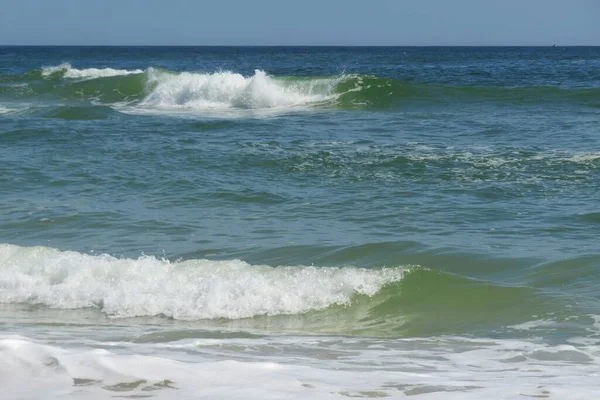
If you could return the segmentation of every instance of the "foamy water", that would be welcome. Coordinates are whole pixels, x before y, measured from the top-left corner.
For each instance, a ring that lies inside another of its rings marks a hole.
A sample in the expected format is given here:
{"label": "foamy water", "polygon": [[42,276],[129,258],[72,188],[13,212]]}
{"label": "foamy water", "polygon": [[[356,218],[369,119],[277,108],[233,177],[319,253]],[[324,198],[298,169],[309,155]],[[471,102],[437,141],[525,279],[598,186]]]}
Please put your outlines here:
{"label": "foamy water", "polygon": [[92,340],[59,346],[28,337],[4,335],[0,339],[0,382],[4,395],[11,399],[28,399],[44,393],[45,398],[100,399],[116,396],[150,396],[161,399],[224,398],[256,399],[271,398],[403,398],[411,396],[426,399],[513,399],[517,398],[588,399],[600,396],[598,365],[600,355],[597,346],[550,346],[532,341],[492,340],[442,337],[426,340],[397,340],[351,339],[340,337],[271,337],[248,339],[202,339],[155,343],[105,342]]}
{"label": "foamy water", "polygon": [[19,108],[17,108],[13,106],[6,106],[0,105],[0,115],[5,114],[10,114],[15,113],[21,110],[26,108],[26,106],[22,106]]}
{"label": "foamy water", "polygon": [[192,73],[188,72],[176,73],[162,71],[151,68],[148,71],[148,83],[151,88],[150,93],[140,105],[144,107],[196,109],[261,109],[282,108],[298,106],[307,106],[334,98],[333,90],[339,79],[333,78],[313,79],[302,81],[287,82],[283,79],[276,79],[257,69],[252,77],[226,71],[210,73]]}
{"label": "foamy water", "polygon": [[355,92],[363,89],[362,78],[343,74],[330,77],[308,77],[304,78],[272,76],[258,69],[251,75],[243,75],[239,73],[228,71],[196,72],[178,72],[158,69],[150,66],[146,70],[137,69],[129,70],[104,67],[76,68],[67,62],[59,65],[42,68],[42,77],[59,76],[65,80],[78,82],[96,79],[130,75],[145,74],[146,89],[142,96],[142,100],[133,104],[127,101],[122,104],[118,103],[125,112],[144,113],[168,112],[173,113],[196,111],[258,110],[263,111],[272,110],[276,111],[305,110],[317,105],[331,104],[344,93],[335,92],[337,85],[345,80],[356,78],[356,85],[346,92]]}
{"label": "foamy water", "polygon": [[143,73],[145,71],[139,69],[133,70],[106,68],[91,68],[81,69],[73,68],[69,63],[64,63],[57,66],[44,67],[42,70],[42,76],[47,77],[57,73],[64,73],[63,78],[74,79],[93,79],[111,77],[124,75],[139,74]]}
{"label": "foamy water", "polygon": [[[540,339],[496,339],[441,336],[425,338],[381,338],[282,334],[275,323],[244,330],[243,318],[263,315],[296,314],[301,320],[304,313],[339,304],[350,304],[354,295],[375,296],[388,284],[403,280],[405,269],[380,269],[258,266],[235,260],[223,261],[193,260],[173,262],[145,256],[135,259],[86,254],[43,247],[23,247],[0,244],[0,300],[6,324],[0,337],[0,386],[8,399],[50,398],[101,399],[117,396],[139,397],[149,395],[157,399],[230,398],[256,399],[271,398],[386,398],[461,399],[539,397],[553,399],[585,399],[599,395],[600,335],[597,315],[586,316],[589,333],[586,337],[574,337],[562,344],[552,344]],[[205,318],[241,318],[240,323],[224,330],[203,322]],[[551,321],[535,319],[530,322],[509,328],[520,332],[553,325]],[[107,319],[107,315],[123,317],[162,316],[142,319]],[[167,321],[164,316],[195,321]]]}
{"label": "foamy water", "polygon": [[357,268],[284,267],[254,266],[238,260],[224,261],[192,260],[181,262],[171,262],[151,257],[142,257],[138,259],[120,259],[105,255],[92,256],[75,252],[64,252],[44,247],[26,248],[3,244],[0,248],[0,303],[15,303],[38,304],[56,308],[70,309],[94,307],[111,316],[124,317],[162,315],[179,319],[244,318],[262,315],[297,314],[326,308],[333,305],[348,305],[354,295],[374,296],[385,284],[402,280],[403,272],[401,268],[372,270]]}

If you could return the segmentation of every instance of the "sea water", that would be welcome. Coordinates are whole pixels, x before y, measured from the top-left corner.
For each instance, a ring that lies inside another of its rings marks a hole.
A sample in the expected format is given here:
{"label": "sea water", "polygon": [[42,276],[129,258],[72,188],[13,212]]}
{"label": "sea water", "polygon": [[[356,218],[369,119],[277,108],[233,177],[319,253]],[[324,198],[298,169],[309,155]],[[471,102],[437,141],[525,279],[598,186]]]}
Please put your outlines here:
{"label": "sea water", "polygon": [[340,398],[513,399],[517,398],[592,399],[600,396],[600,48],[553,48],[119,47],[1,47],[0,52],[0,389],[5,399],[100,399],[117,397],[171,399]]}

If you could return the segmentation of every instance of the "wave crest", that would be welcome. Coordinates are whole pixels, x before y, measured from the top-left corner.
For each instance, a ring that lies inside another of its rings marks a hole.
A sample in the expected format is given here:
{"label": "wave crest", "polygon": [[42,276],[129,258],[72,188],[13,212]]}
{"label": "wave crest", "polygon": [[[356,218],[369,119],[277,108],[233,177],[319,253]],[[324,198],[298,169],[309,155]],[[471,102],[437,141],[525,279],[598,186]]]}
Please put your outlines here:
{"label": "wave crest", "polygon": [[385,285],[403,279],[403,269],[377,269],[318,267],[284,267],[254,266],[238,260],[224,261],[195,260],[171,262],[146,255],[137,259],[120,259],[107,255],[90,255],[41,247],[21,247],[3,244],[0,249],[0,303],[19,303],[42,304],[50,307],[68,309],[95,307],[112,316],[125,317],[162,315],[184,320],[221,318],[236,319],[263,315],[298,314],[331,306],[349,304],[355,294],[373,296]]}
{"label": "wave crest", "polygon": [[81,69],[73,68],[69,63],[64,63],[60,65],[42,68],[42,77],[48,77],[58,75],[62,76],[63,78],[74,79],[80,79],[85,80],[118,76],[144,73],[144,71],[139,69],[133,70],[129,70],[106,68],[93,68]]}
{"label": "wave crest", "polygon": [[339,78],[319,78],[286,80],[285,78],[277,79],[270,76],[264,71],[256,70],[253,76],[246,77],[240,74],[226,71],[211,73],[193,73],[187,72],[173,73],[150,68],[148,72],[148,84],[150,88],[150,93],[140,105],[145,106],[164,108],[199,108],[222,109],[233,108],[254,109],[273,108],[308,105],[323,102],[335,98],[335,88]]}
{"label": "wave crest", "polygon": [[598,107],[599,88],[575,88],[535,86],[529,87],[458,86],[404,81],[397,78],[355,74],[319,77],[313,76],[293,76],[283,77],[270,75],[262,70],[255,70],[254,74],[248,76],[228,71],[204,72],[179,72],[153,68],[129,70],[124,69],[98,68],[77,69],[67,63],[29,72],[19,76],[2,76],[5,83],[0,89],[4,94],[20,98],[32,98],[49,94],[61,100],[91,101],[126,107],[125,111],[138,112],[229,110],[302,110],[318,108],[351,109],[389,109],[404,108],[412,104],[436,106],[445,106],[455,104],[477,104],[483,101],[519,104],[535,104],[556,102]]}

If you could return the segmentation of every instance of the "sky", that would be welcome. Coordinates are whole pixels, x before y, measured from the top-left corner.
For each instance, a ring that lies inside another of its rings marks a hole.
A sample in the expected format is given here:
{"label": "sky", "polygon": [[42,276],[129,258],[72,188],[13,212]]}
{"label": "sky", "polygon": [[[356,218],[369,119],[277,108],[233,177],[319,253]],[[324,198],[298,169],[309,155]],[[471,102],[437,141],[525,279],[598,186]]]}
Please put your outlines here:
{"label": "sky", "polygon": [[409,45],[600,45],[600,0],[215,0],[0,0],[0,45]]}

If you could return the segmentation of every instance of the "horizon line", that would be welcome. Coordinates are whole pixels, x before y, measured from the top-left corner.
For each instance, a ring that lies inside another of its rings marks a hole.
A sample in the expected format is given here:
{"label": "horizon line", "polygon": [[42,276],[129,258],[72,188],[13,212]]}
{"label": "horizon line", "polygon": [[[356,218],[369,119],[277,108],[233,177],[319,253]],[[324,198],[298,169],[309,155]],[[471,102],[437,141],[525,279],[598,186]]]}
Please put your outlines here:
{"label": "horizon line", "polygon": [[289,45],[281,44],[189,44],[95,44],[0,44],[0,47],[233,47],[296,47],[300,48],[319,47],[345,47],[349,48],[356,47],[386,47],[391,48],[398,47],[497,47],[543,47],[557,48],[572,47],[600,47],[600,44],[570,44],[566,45],[552,44],[513,44],[491,45],[463,44],[431,44],[427,45],[391,44],[298,44]]}

